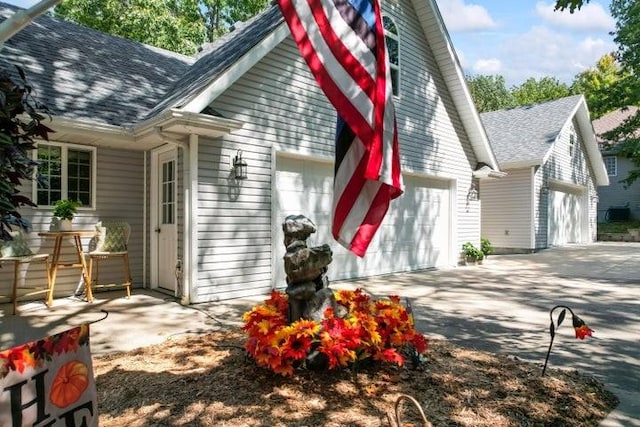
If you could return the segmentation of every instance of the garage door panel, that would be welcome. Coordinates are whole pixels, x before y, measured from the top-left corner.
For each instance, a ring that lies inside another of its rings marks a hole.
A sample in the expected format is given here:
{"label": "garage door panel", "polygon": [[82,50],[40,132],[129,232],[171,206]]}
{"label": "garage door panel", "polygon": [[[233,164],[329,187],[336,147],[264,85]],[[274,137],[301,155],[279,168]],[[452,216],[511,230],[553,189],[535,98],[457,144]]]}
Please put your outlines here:
{"label": "garage door panel", "polygon": [[274,276],[278,287],[286,286],[282,264],[284,245],[277,245],[284,240],[280,225],[286,216],[300,214],[310,218],[319,230],[307,239],[310,246],[326,243],[330,244],[334,253],[328,274],[330,280],[346,279],[443,265],[448,262],[449,234],[449,182],[410,177],[405,178],[405,194],[392,202],[388,212],[364,258],[359,258],[335,242],[331,234],[331,221],[333,170],[330,164],[298,159],[278,158],[275,187],[276,231],[275,271]]}
{"label": "garage door panel", "polygon": [[549,208],[548,225],[549,229],[548,238],[548,244],[556,246],[573,243],[579,243],[581,240],[582,213],[580,200],[582,195],[556,190],[552,190],[549,194]]}

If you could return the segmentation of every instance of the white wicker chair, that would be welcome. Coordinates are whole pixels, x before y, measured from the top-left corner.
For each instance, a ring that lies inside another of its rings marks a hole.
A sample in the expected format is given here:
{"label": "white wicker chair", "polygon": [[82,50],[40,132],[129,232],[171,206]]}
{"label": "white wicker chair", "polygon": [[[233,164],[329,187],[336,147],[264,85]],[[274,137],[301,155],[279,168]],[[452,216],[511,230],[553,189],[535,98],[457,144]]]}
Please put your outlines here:
{"label": "white wicker chair", "polygon": [[[130,297],[132,283],[127,246],[131,231],[130,225],[126,222],[120,221],[113,222],[100,222],[96,225],[97,235],[95,239],[95,248],[90,247],[89,258],[89,269],[88,273],[92,289],[97,288],[125,287],[127,299]],[[99,264],[101,260],[105,260],[111,258],[121,258],[123,262],[124,274],[124,282],[115,284],[100,284],[99,273]],[[92,301],[92,292],[87,295],[88,300]],[[95,262],[95,281],[93,280],[94,266]]]}

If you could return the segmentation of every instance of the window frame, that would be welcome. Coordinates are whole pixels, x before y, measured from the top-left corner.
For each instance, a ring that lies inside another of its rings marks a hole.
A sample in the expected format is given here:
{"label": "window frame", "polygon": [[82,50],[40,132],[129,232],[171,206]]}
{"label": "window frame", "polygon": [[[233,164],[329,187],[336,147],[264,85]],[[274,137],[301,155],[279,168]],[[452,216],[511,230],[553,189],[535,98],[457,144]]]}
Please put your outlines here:
{"label": "window frame", "polygon": [[385,42],[388,45],[387,38],[393,39],[397,44],[397,64],[393,64],[390,57],[389,60],[389,72],[392,76],[392,70],[394,70],[397,77],[397,86],[394,81],[392,77],[392,88],[394,97],[399,98],[401,93],[400,89],[401,87],[401,42],[399,28],[397,24],[395,19],[391,16],[384,13],[382,17],[383,21],[383,28],[384,26],[384,19],[389,19],[397,31],[395,33],[387,32],[386,29],[384,30]]}
{"label": "window frame", "polygon": [[[613,155],[606,155],[608,156],[603,156],[603,160],[607,173],[608,176],[617,176],[617,156]],[[609,173],[608,160],[613,160],[613,166],[614,172],[613,174]]]}
{"label": "window frame", "polygon": [[572,130],[570,133],[569,138],[569,154],[570,158],[574,158],[574,157],[576,153],[576,147],[577,137],[576,132]]}
{"label": "window frame", "polygon": [[[90,206],[83,204],[78,210],[96,210],[97,188],[97,147],[85,145],[69,143],[64,143],[52,141],[40,141],[36,143],[36,147],[33,151],[33,159],[38,162],[38,149],[42,146],[52,146],[61,148],[61,199],[68,199],[68,153],[69,149],[81,151],[86,151],[91,153],[91,181],[90,185],[91,197],[91,202]],[[38,196],[38,184],[34,179],[32,187],[32,201],[37,204]],[[51,209],[54,205],[44,205],[38,204],[36,208],[45,209]],[[35,173],[38,173],[36,165]]]}

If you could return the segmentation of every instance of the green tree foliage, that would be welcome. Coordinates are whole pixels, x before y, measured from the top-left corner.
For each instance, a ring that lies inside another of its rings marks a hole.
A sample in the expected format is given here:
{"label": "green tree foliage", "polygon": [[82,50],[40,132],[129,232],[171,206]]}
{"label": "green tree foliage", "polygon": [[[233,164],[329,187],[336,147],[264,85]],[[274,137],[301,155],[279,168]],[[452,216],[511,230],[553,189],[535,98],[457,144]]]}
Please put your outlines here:
{"label": "green tree foliage", "polygon": [[48,139],[48,133],[52,131],[42,123],[46,113],[46,107],[36,102],[31,96],[31,88],[26,82],[25,76],[22,70],[18,68],[19,80],[15,79],[5,70],[0,70],[0,240],[11,240],[8,232],[12,225],[27,229],[29,225],[28,221],[21,218],[18,209],[22,206],[36,206],[28,197],[20,194],[19,188],[23,180],[30,180],[33,176],[34,169],[37,164],[31,157],[31,152],[35,147],[34,138]]}
{"label": "green tree foliage", "polygon": [[227,31],[231,25],[238,21],[244,21],[264,9],[268,4],[268,0],[65,0],[54,9],[54,15],[104,32],[188,55],[195,53],[201,44],[212,41]]}
{"label": "green tree foliage", "polygon": [[[616,85],[616,90],[614,94],[617,98],[620,106],[633,105],[640,106],[640,80],[637,74],[640,69],[640,3],[635,0],[612,0],[610,8],[611,13],[616,23],[616,28],[614,40],[618,47],[616,57],[621,67],[621,79]],[[640,113],[635,114],[618,127],[605,134],[604,138],[609,141],[621,142],[613,147],[616,154],[630,159],[635,167],[625,179],[620,181],[628,186],[640,178]]]}
{"label": "green tree foliage", "polygon": [[571,90],[567,85],[552,77],[544,77],[537,80],[534,78],[530,78],[520,85],[512,88],[511,92],[516,100],[517,105],[526,105],[554,100],[571,95]]}
{"label": "green tree foliage", "polygon": [[580,93],[584,94],[587,101],[592,118],[595,119],[618,108],[625,105],[620,105],[621,99],[628,97],[624,93],[623,80],[630,77],[628,73],[623,73],[620,66],[616,60],[614,54],[610,53],[603,56],[599,59],[595,67],[590,68],[578,74],[575,79],[571,88],[574,93]]}
{"label": "green tree foliage", "polygon": [[500,75],[483,75],[469,76],[466,76],[467,84],[470,90],[472,98],[478,111],[483,112],[493,111],[512,107],[516,105],[516,101],[511,92],[507,89],[504,77]]}
{"label": "green tree foliage", "polygon": [[577,8],[579,10],[583,5],[587,4],[591,0],[557,0],[555,6],[555,10],[564,11],[562,10],[569,9],[572,14]]}

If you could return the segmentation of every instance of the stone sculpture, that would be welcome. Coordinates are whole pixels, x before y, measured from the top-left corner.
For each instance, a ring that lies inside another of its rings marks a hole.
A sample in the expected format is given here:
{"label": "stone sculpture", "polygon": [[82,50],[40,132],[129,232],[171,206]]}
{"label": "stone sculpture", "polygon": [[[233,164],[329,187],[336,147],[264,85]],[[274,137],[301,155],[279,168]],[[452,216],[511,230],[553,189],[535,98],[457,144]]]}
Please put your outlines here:
{"label": "stone sculpture", "polygon": [[332,292],[329,288],[329,281],[326,275],[329,265],[332,261],[332,251],[328,244],[308,248],[306,241],[309,236],[316,232],[316,226],[311,220],[302,215],[291,215],[286,217],[282,225],[284,234],[284,243],[286,250],[284,257],[284,266],[287,284],[286,292],[289,297],[289,309],[288,318],[289,324],[301,318],[321,321],[326,307],[332,307],[338,316],[342,310],[335,302]]}

